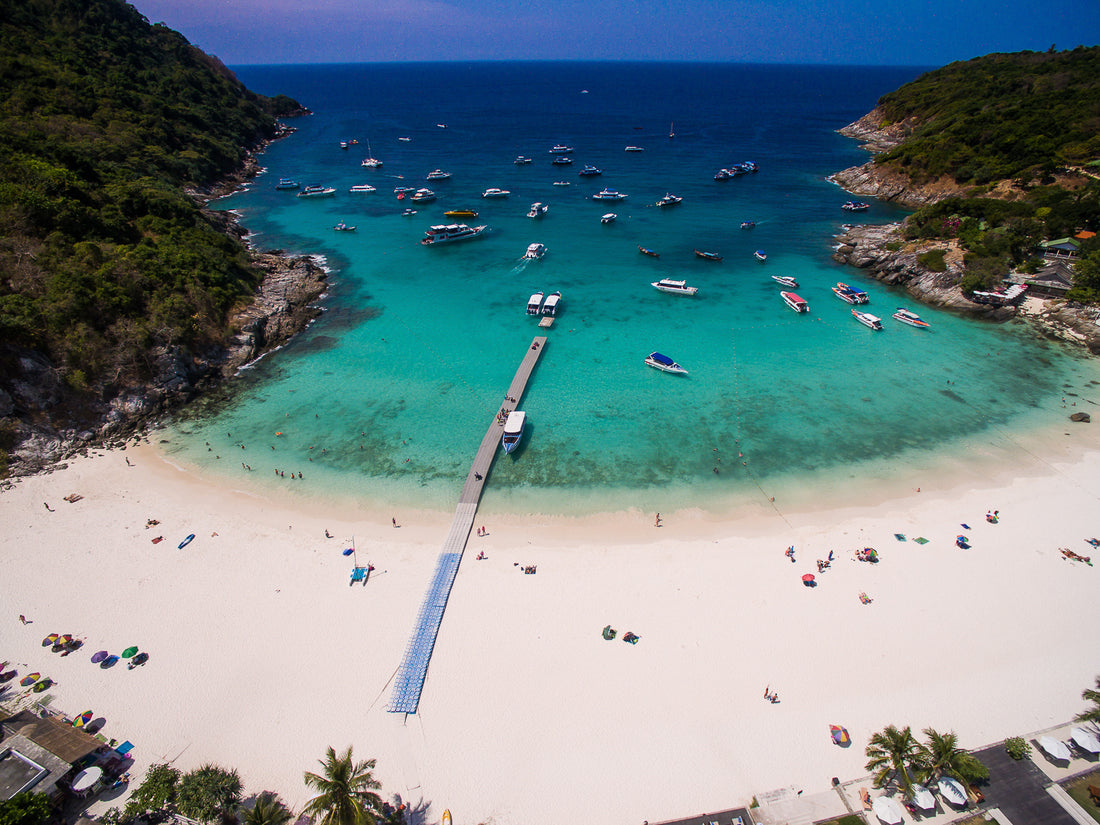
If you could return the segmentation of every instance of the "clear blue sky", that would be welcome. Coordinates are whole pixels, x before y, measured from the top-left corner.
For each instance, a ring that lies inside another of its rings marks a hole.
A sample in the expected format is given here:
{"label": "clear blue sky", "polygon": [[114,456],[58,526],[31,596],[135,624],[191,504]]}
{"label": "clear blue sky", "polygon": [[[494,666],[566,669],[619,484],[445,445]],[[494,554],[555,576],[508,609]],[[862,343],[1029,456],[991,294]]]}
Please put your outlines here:
{"label": "clear blue sky", "polygon": [[936,66],[993,52],[1045,51],[1053,44],[1060,50],[1100,43],[1100,5],[1094,0],[1027,2],[1020,0],[137,0],[132,4],[152,22],[161,22],[185,35],[191,42],[230,65],[297,63],[482,60],[645,60]]}

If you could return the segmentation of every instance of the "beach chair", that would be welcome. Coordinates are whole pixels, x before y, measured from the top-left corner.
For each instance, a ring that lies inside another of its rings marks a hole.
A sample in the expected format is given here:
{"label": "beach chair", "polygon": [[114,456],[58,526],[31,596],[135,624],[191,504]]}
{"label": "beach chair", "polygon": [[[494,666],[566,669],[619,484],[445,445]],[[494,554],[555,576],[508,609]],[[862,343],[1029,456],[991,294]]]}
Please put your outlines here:
{"label": "beach chair", "polygon": [[349,586],[361,581],[365,587],[368,574],[368,568],[357,566],[353,568],[350,578]]}
{"label": "beach chair", "polygon": [[869,792],[866,788],[860,788],[859,793],[862,804],[864,810],[871,810],[872,808]]}

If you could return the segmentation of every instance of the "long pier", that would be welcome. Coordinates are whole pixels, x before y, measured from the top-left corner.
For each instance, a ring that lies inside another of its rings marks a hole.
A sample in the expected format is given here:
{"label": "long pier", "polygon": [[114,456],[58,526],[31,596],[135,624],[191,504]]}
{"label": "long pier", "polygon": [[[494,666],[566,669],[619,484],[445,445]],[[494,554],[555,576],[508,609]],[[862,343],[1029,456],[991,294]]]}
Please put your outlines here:
{"label": "long pier", "polygon": [[500,408],[493,411],[494,416],[475,456],[463,487],[452,523],[444,542],[432,579],[417,617],[415,626],[394,681],[393,689],[387,710],[396,713],[416,713],[431,657],[446,606],[475,518],[481,495],[501,443],[503,425],[496,415],[502,411],[507,414],[516,408],[523,396],[530,377],[546,345],[547,337],[537,336],[533,340],[519,366]]}

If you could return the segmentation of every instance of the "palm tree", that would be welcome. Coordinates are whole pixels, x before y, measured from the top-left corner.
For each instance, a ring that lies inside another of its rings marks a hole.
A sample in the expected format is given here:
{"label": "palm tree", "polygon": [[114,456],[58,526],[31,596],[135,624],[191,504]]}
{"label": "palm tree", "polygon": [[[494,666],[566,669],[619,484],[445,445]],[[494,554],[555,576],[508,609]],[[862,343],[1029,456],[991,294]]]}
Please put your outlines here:
{"label": "palm tree", "polygon": [[893,778],[908,796],[913,783],[910,773],[910,768],[919,752],[920,745],[914,738],[908,725],[900,731],[893,725],[888,725],[883,731],[872,735],[864,752],[869,759],[865,767],[874,773],[874,787],[881,788]]}
{"label": "palm tree", "polygon": [[926,785],[946,775],[961,780],[965,785],[989,778],[989,771],[978,759],[968,752],[958,747],[957,735],[952,731],[942,735],[931,727],[923,731],[929,743],[920,745],[914,764],[914,772],[920,782]]}
{"label": "palm tree", "polygon": [[242,821],[243,825],[285,825],[292,819],[292,813],[286,807],[277,794],[270,792],[264,792],[258,796],[252,808],[244,811]]}
{"label": "palm tree", "polygon": [[1100,723],[1100,676],[1096,676],[1096,689],[1085,689],[1082,693],[1082,698],[1093,703],[1091,708],[1075,716],[1075,721]]}
{"label": "palm tree", "polygon": [[319,761],[323,769],[320,775],[307,771],[304,776],[305,785],[318,791],[318,795],[308,801],[303,811],[307,815],[321,817],[319,825],[376,825],[376,816],[382,807],[382,799],[372,791],[382,787],[371,775],[377,760],[354,762],[350,745],[344,754],[338,756],[330,745],[324,759]]}

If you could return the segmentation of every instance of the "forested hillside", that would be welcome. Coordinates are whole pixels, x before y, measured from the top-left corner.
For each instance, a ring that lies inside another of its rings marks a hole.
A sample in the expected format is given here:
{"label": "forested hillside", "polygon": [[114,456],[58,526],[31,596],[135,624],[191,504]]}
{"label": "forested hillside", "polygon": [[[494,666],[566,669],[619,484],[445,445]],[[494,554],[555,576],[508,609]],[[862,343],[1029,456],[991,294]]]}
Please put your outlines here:
{"label": "forested hillside", "polygon": [[245,247],[212,224],[184,188],[205,185],[239,168],[250,150],[277,134],[276,117],[301,108],[285,96],[271,99],[249,92],[218,60],[191,46],[178,32],[148,22],[136,9],[118,0],[21,0],[5,3],[0,22],[0,408],[0,416],[33,414],[11,399],[10,381],[28,352],[44,359],[62,384],[48,417],[65,416],[85,402],[109,398],[121,385],[150,376],[155,348],[215,345],[226,336],[226,313],[254,290],[260,276],[250,265]]}

